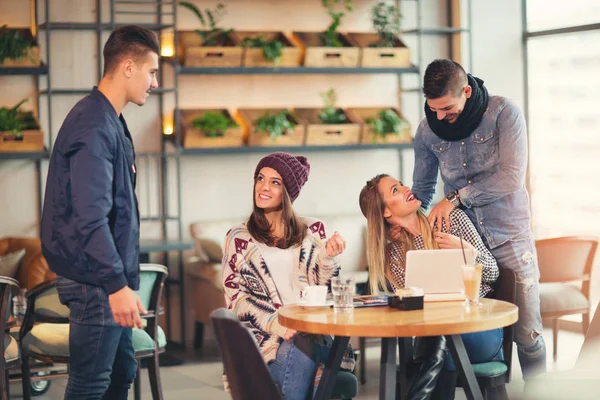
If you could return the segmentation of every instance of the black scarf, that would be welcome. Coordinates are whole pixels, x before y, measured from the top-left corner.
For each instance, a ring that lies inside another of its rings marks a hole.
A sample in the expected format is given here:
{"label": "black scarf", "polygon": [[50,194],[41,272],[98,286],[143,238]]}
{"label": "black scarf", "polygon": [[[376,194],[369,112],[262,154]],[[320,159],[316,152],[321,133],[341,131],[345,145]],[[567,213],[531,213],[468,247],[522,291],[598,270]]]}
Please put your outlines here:
{"label": "black scarf", "polygon": [[487,108],[488,102],[488,92],[481,79],[474,77],[470,74],[467,74],[468,82],[472,89],[471,97],[467,100],[464,108],[458,118],[454,123],[450,123],[444,120],[438,120],[435,112],[433,112],[425,101],[425,112],[428,123],[435,135],[444,140],[449,141],[456,141],[461,140],[469,136],[479,125]]}

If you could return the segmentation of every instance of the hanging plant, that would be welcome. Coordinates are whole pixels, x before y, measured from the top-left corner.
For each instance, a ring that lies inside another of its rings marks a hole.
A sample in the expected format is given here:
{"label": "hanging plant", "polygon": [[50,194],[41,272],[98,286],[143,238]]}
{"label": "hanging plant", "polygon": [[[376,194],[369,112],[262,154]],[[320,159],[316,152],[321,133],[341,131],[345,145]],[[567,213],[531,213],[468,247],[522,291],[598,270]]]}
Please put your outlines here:
{"label": "hanging plant", "polygon": [[339,124],[347,122],[346,116],[342,110],[337,108],[336,104],[337,100],[337,96],[333,88],[331,88],[326,92],[321,94],[324,103],[324,107],[322,111],[318,115],[320,120],[325,124]]}
{"label": "hanging plant", "polygon": [[[21,31],[17,29],[9,29],[6,24],[0,27],[0,64],[4,62],[7,59],[21,60],[28,55],[28,49],[33,48],[33,43],[27,38],[23,36]],[[36,61],[30,56],[32,63]]]}
{"label": "hanging plant", "polygon": [[284,110],[275,114],[271,114],[267,112],[261,117],[254,121],[256,132],[265,132],[269,134],[272,141],[274,141],[279,137],[290,133],[297,125],[290,114],[289,110]]}
{"label": "hanging plant", "polygon": [[371,46],[376,47],[394,47],[395,44],[400,34],[400,22],[401,16],[399,8],[398,8],[393,5],[389,5],[383,2],[380,2],[372,8],[372,23],[380,38],[376,43]]}
{"label": "hanging plant", "polygon": [[201,130],[207,137],[220,137],[224,136],[226,130],[230,128],[237,127],[237,123],[227,116],[220,112],[206,112],[201,116],[192,120],[192,126],[197,129]]}
{"label": "hanging plant", "polygon": [[376,144],[377,138],[379,136],[385,140],[386,136],[390,134],[395,134],[396,136],[400,136],[401,132],[408,128],[409,124],[407,120],[400,116],[393,110],[387,109],[388,110],[383,110],[378,113],[377,118],[371,118],[366,121],[372,128],[373,132],[373,144]]}
{"label": "hanging plant", "polygon": [[322,4],[327,10],[332,19],[331,23],[328,27],[326,31],[319,35],[324,46],[329,47],[343,47],[343,46],[338,37],[337,29],[341,23],[341,19],[346,14],[343,12],[336,12],[336,5],[342,1],[344,2],[344,7],[346,11],[352,11],[352,0],[322,0]]}
{"label": "hanging plant", "polygon": [[217,27],[218,24],[226,13],[226,6],[220,3],[213,10],[205,9],[203,13],[195,4],[188,2],[179,2],[179,5],[193,12],[196,16],[205,30],[196,30],[196,33],[202,38],[203,46],[223,46],[233,29],[224,30],[224,29]]}

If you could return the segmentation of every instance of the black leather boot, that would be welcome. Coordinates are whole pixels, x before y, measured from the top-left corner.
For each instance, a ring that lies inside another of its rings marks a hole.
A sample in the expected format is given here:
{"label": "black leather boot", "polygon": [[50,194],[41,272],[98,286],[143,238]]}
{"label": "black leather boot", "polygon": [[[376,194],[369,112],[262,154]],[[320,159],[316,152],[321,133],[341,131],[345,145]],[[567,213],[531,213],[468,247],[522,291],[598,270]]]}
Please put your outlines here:
{"label": "black leather boot", "polygon": [[409,400],[429,400],[435,388],[443,368],[448,351],[446,340],[444,336],[428,338],[426,354],[422,357],[422,361],[409,389],[407,396]]}
{"label": "black leather boot", "polygon": [[432,392],[431,400],[455,400],[455,395],[457,380],[457,371],[452,371],[442,370],[434,391]]}

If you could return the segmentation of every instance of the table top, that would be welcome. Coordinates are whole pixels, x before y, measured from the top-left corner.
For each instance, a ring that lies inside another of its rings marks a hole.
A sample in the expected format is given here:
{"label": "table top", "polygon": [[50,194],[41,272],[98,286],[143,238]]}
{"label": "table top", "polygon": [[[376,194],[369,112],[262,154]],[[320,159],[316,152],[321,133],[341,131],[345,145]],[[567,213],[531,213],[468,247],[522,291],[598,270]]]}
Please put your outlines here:
{"label": "table top", "polygon": [[140,253],[161,252],[165,251],[184,250],[193,249],[193,244],[191,241],[187,241],[174,239],[140,239]]}
{"label": "table top", "polygon": [[317,309],[304,308],[297,305],[284,306],[278,310],[278,320],[281,325],[301,332],[342,336],[387,337],[432,336],[459,334],[482,331],[508,326],[516,322],[518,318],[518,307],[508,302],[483,298],[480,306],[467,308],[463,302],[433,302],[425,303],[423,310],[403,311],[386,306],[356,308],[350,313],[334,313],[333,308]]}

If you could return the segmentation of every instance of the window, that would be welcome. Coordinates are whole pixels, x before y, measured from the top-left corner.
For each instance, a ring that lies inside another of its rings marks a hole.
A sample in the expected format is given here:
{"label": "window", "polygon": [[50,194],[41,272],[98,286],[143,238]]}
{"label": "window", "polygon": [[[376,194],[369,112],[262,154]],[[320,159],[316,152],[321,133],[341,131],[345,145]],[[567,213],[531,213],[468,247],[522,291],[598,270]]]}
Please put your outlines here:
{"label": "window", "polygon": [[598,235],[600,229],[600,28],[571,33],[531,32],[535,28],[554,28],[572,24],[600,23],[600,2],[596,0],[574,0],[562,3],[560,7],[550,7],[547,1],[527,0],[529,34],[526,34],[528,77],[528,112],[530,155],[530,181],[534,234],[536,238],[570,235]]}

